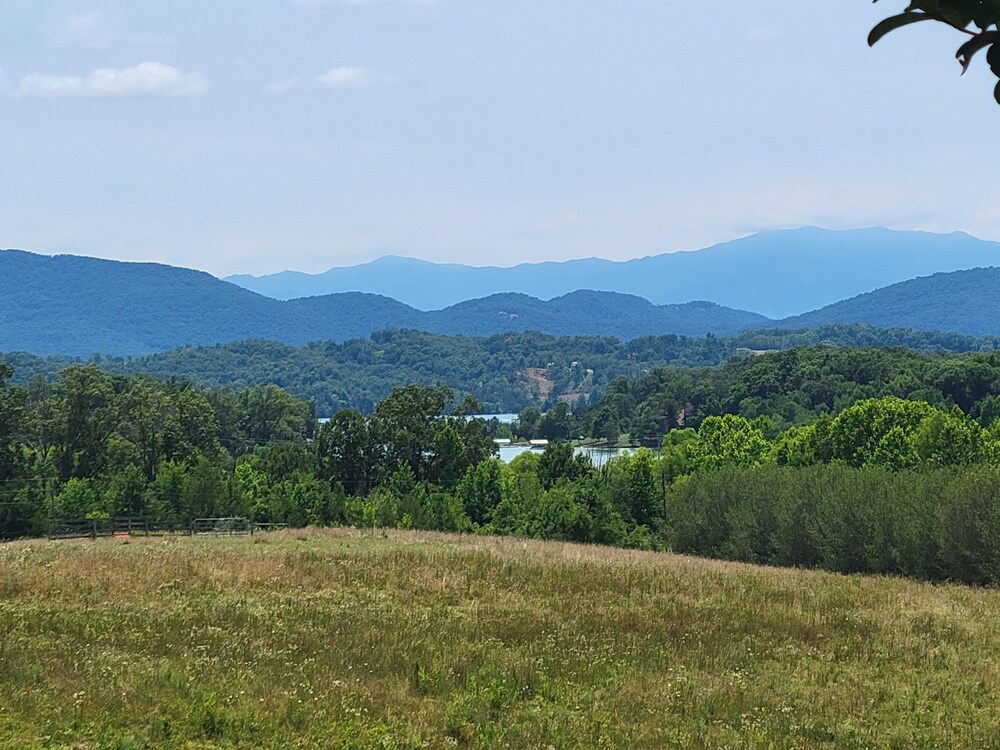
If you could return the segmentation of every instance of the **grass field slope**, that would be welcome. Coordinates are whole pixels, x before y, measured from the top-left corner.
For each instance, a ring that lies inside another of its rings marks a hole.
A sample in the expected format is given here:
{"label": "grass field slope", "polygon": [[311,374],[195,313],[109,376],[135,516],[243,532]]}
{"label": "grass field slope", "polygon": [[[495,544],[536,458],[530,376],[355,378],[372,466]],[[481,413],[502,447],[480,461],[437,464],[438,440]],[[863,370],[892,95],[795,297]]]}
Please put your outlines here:
{"label": "grass field slope", "polygon": [[0,546],[0,746],[8,750],[35,748],[911,748],[995,747],[1000,730],[996,706],[1000,700],[1000,591],[727,564],[671,556],[521,540],[417,534],[308,531],[231,539],[161,539],[95,542],[21,542]]}

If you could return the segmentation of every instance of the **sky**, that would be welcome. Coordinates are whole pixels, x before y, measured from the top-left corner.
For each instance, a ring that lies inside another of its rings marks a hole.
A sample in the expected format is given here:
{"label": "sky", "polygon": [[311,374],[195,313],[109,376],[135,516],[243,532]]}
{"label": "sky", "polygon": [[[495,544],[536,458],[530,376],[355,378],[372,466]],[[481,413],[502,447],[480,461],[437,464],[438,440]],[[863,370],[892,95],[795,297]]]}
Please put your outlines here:
{"label": "sky", "polygon": [[316,272],[392,254],[479,266],[588,257],[623,259],[701,247],[764,230],[808,225],[956,231],[1000,241],[1000,108],[992,100],[993,79],[981,58],[963,78],[954,56],[960,34],[932,23],[908,27],[868,49],[866,34],[879,19],[902,9],[904,2],[768,0],[698,3],[657,0],[255,0],[254,4],[181,0],[164,2],[47,0],[43,3],[8,3],[0,18],[0,247],[187,266],[219,275],[297,270]]}

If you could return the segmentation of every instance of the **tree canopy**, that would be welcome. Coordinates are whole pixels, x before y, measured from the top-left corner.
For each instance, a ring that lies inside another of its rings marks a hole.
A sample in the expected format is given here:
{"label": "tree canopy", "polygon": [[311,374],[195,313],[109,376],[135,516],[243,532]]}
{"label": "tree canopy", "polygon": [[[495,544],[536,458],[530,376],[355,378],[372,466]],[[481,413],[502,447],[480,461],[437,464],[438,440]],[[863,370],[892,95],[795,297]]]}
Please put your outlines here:
{"label": "tree canopy", "polygon": [[[933,21],[945,24],[963,33],[968,37],[960,46],[955,55],[961,66],[963,75],[967,70],[974,56],[983,50],[987,50],[986,59],[992,73],[1000,79],[1000,8],[1000,0],[912,0],[902,12],[886,18],[873,28],[868,39],[869,45],[873,45],[887,34],[896,29],[919,22]],[[1000,103],[1000,81],[994,91],[995,99]]]}

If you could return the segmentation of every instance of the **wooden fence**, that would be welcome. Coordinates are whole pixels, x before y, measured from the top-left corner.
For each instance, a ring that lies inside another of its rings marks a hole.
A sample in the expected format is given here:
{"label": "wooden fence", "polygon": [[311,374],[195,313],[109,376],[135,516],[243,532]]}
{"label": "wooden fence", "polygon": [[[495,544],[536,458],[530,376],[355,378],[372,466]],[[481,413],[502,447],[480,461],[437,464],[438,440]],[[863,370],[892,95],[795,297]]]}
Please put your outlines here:
{"label": "wooden fence", "polygon": [[53,519],[50,524],[48,538],[55,539],[96,538],[100,537],[166,535],[198,535],[202,534],[225,535],[252,535],[257,527],[250,520],[242,517],[220,518],[205,518],[195,519],[189,523],[164,522],[142,517],[103,517],[99,518]]}

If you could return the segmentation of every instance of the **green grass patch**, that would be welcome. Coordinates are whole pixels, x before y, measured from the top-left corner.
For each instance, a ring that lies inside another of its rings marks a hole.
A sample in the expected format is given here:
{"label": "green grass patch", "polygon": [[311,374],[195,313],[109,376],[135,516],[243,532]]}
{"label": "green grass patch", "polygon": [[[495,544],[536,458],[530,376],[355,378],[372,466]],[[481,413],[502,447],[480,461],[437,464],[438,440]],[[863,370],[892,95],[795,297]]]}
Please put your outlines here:
{"label": "green grass patch", "polygon": [[709,562],[682,557],[561,544],[427,534],[308,531],[244,539],[163,539],[59,543],[25,542],[0,546],[0,748],[26,748],[838,748],[996,747],[1000,736],[1000,593],[990,590]]}

